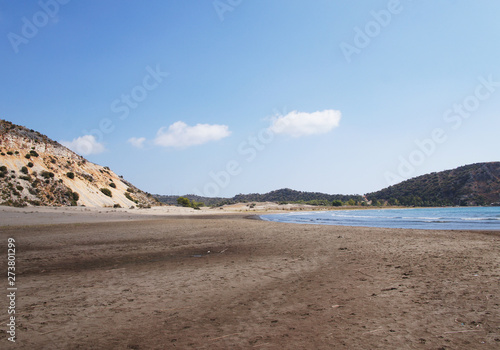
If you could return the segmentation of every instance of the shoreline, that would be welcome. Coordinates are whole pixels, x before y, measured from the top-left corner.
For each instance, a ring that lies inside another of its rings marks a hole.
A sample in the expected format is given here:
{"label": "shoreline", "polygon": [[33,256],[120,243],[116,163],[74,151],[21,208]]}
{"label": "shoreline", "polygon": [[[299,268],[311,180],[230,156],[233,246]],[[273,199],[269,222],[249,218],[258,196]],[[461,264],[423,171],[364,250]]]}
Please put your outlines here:
{"label": "shoreline", "polygon": [[[67,207],[24,207],[20,208],[7,206],[0,206],[0,227],[43,225],[119,222],[127,221],[128,222],[150,220],[158,220],[170,218],[209,218],[239,216],[252,220],[300,225],[308,225],[350,227],[381,228],[411,230],[463,232],[483,232],[500,233],[500,229],[440,228],[396,228],[377,226],[352,226],[337,224],[307,223],[275,221],[265,220],[260,216],[293,213],[321,213],[331,211],[342,211],[344,208],[319,210],[282,210],[274,210],[267,208],[263,210],[242,210],[234,207],[219,209],[205,207],[201,210],[174,206],[162,206],[143,209],[109,208]],[[407,208],[403,207],[385,208],[369,208],[354,208],[344,209],[349,211],[368,210],[433,209],[435,208]],[[441,209],[444,207],[437,207],[436,209]]]}

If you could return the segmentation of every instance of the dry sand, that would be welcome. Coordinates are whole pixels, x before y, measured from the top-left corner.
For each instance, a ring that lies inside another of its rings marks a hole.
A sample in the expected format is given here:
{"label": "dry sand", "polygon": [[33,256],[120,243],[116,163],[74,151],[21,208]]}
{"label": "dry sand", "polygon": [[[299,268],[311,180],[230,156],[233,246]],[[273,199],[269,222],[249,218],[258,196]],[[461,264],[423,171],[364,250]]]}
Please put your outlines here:
{"label": "dry sand", "polygon": [[[4,246],[0,266],[1,271],[7,271],[7,237],[16,239],[16,317],[17,337],[15,345],[7,340],[6,328],[8,297],[0,298],[0,349],[370,349],[498,349],[500,345],[500,232],[429,231],[362,228],[288,224],[251,220],[247,214],[232,214],[220,209],[221,215],[210,215],[214,210],[192,212],[187,209],[165,213],[166,208],[141,212],[102,210],[35,208],[2,208],[0,214],[0,241]],[[6,272],[0,287],[6,294],[7,283]]]}

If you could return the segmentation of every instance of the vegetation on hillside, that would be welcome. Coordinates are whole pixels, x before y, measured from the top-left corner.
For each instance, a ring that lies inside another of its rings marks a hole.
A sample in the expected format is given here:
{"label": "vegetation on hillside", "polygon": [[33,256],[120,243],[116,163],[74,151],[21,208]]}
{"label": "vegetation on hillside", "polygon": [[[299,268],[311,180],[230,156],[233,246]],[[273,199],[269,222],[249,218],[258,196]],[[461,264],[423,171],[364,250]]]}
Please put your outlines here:
{"label": "vegetation on hillside", "polygon": [[[267,202],[273,202],[281,204],[286,204],[293,203],[320,206],[362,205],[364,201],[363,197],[358,195],[333,195],[316,192],[309,192],[297,191],[289,189],[282,189],[263,194],[240,194],[231,198],[215,197],[204,197],[193,195],[185,195],[181,197],[193,202],[202,202],[209,206],[219,206],[240,203]],[[166,204],[179,204],[178,201],[179,196],[174,196],[154,195],[158,200]]]}
{"label": "vegetation on hillside", "polygon": [[500,162],[493,162],[491,163],[481,163],[464,166],[456,169],[435,173],[425,175],[414,178],[376,192],[370,193],[366,195],[369,200],[386,202],[390,205],[417,206],[464,206],[487,205],[496,205],[500,204]]}
{"label": "vegetation on hillside", "polygon": [[198,210],[205,205],[203,204],[205,203],[201,202],[192,201],[185,197],[178,197],[177,200],[177,204],[183,207],[190,207],[197,210]]}
{"label": "vegetation on hillside", "polygon": [[[115,174],[107,167],[101,167],[91,163],[65,147],[38,132],[19,125],[0,119],[0,205],[18,206],[35,205],[66,206],[83,205],[104,205],[116,207],[133,204],[141,208],[147,208],[151,205],[161,205],[151,194],[145,193]],[[112,189],[118,189],[126,187],[128,193],[134,193],[134,197],[118,192],[112,193]],[[101,187],[105,195],[112,198],[103,201],[101,196],[96,196]]]}

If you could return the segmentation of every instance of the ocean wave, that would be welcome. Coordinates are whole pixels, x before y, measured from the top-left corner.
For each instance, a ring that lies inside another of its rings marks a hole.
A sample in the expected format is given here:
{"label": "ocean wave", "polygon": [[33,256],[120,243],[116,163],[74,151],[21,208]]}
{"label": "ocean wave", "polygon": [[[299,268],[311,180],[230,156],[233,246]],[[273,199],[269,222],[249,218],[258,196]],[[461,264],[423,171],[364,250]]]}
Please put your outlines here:
{"label": "ocean wave", "polygon": [[357,215],[353,215],[335,214],[331,214],[331,216],[341,218],[366,219],[399,219],[403,218],[399,216],[398,217],[390,216],[373,216]]}
{"label": "ocean wave", "polygon": [[354,218],[372,218],[375,216],[368,216],[356,215],[352,215],[342,214],[332,213],[331,216],[336,217]]}
{"label": "ocean wave", "polygon": [[461,220],[468,221],[500,221],[500,218],[492,217],[484,217],[482,218],[461,218]]}
{"label": "ocean wave", "polygon": [[441,217],[403,217],[403,219],[408,220],[424,220],[422,221],[429,220],[442,220],[447,219],[449,218]]}
{"label": "ocean wave", "polygon": [[291,213],[275,214],[271,214],[274,215],[281,215],[289,217],[305,216],[309,216],[316,215],[319,213],[317,212],[289,212]]}
{"label": "ocean wave", "polygon": [[265,215],[261,216],[264,220],[281,222],[307,224],[355,226],[427,229],[491,229],[500,230],[500,218],[499,211],[486,208],[460,208],[424,209],[418,208],[416,209],[407,209],[397,210],[393,209],[381,210],[351,211],[326,211],[300,212],[277,214],[271,214],[268,219]]}

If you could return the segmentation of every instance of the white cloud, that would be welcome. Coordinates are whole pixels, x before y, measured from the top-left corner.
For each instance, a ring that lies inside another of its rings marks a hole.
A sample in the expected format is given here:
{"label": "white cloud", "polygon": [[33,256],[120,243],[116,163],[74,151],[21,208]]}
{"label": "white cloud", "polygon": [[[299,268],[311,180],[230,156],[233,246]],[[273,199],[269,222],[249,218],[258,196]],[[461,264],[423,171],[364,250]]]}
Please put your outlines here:
{"label": "white cloud", "polygon": [[185,123],[181,121],[178,121],[170,125],[167,130],[164,126],[158,131],[155,140],[154,139],[155,144],[166,147],[172,147],[183,148],[196,145],[200,145],[211,141],[215,141],[227,137],[231,133],[226,125],[220,125],[198,124],[194,126],[189,126]]}
{"label": "white cloud", "polygon": [[142,137],[138,138],[134,137],[130,137],[127,142],[131,144],[133,146],[137,148],[143,148],[144,145],[143,145],[146,140],[146,138]]}
{"label": "white cloud", "polygon": [[95,137],[92,135],[85,135],[74,139],[71,141],[61,141],[60,143],[78,154],[87,156],[88,155],[102,153],[105,149],[104,145],[96,141]]}
{"label": "white cloud", "polygon": [[287,134],[296,137],[307,136],[317,134],[323,134],[329,132],[339,125],[341,118],[341,112],[334,110],[326,110],[308,113],[293,111],[284,116],[281,116],[274,119],[269,129],[276,134]]}

